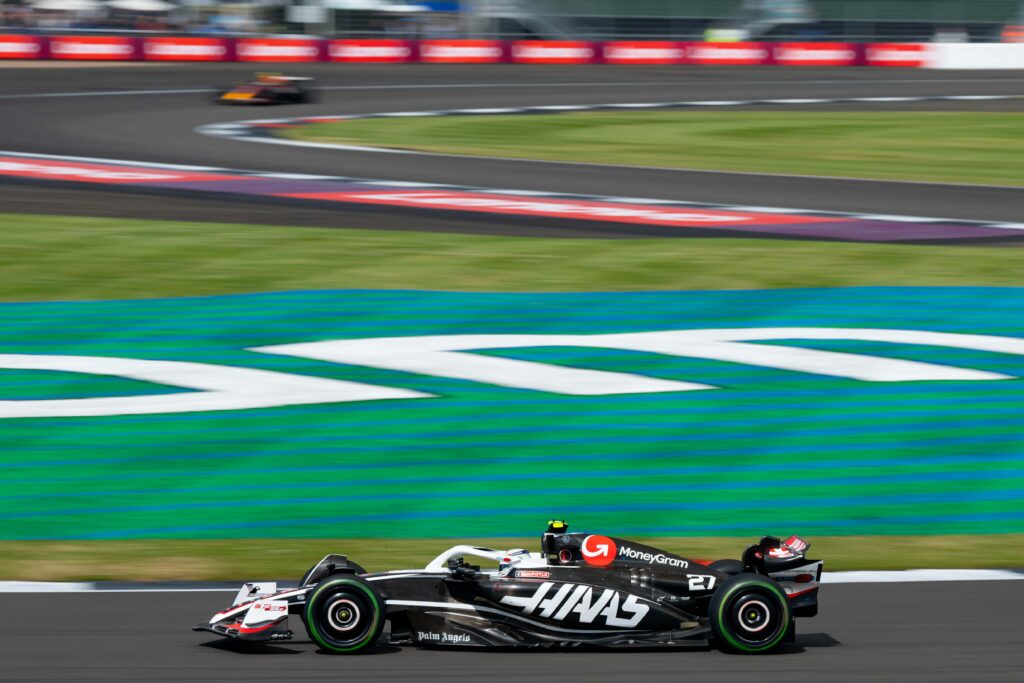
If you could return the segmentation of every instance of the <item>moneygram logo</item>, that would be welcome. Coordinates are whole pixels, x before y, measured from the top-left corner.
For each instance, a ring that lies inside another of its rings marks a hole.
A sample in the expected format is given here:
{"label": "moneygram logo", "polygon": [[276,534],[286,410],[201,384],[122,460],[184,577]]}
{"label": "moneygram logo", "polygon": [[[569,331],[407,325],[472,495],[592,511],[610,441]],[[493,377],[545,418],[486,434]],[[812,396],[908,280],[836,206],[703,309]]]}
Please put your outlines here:
{"label": "moneygram logo", "polygon": [[639,551],[623,545],[619,550],[618,556],[625,558],[645,562],[649,564],[656,564],[681,568],[688,568],[688,562],[680,558],[669,556],[662,553],[652,553],[644,551]]}
{"label": "moneygram logo", "polygon": [[581,549],[584,558],[587,563],[596,566],[603,567],[612,563],[616,556],[617,547],[613,540],[607,537],[599,535],[590,535],[585,538],[582,544]]}

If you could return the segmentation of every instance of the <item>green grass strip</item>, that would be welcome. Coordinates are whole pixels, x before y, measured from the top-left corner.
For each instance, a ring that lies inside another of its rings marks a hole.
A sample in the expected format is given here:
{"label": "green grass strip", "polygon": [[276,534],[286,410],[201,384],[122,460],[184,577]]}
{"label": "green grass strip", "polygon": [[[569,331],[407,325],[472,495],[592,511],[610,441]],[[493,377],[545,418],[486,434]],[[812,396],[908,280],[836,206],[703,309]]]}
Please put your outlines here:
{"label": "green grass strip", "polygon": [[[506,549],[517,547],[536,549],[540,536],[527,538],[355,539],[134,540],[130,541],[0,541],[0,579],[52,581],[122,580],[145,581],[192,580],[297,579],[329,552],[343,553],[370,571],[422,567],[443,550],[460,542]],[[810,557],[826,561],[826,570],[864,570],[920,568],[1019,568],[1022,563],[1019,549],[1024,543],[1024,534],[889,536],[812,536]],[[632,539],[695,559],[739,558],[748,543],[757,542],[757,538],[702,537],[698,538],[640,538]]]}
{"label": "green grass strip", "polygon": [[646,112],[600,112],[539,115],[471,116],[357,120],[307,125],[280,133],[292,139],[420,150],[454,154],[678,168],[1003,185],[1024,185],[1024,117],[1015,112],[848,112],[650,111]]}
{"label": "green grass strip", "polygon": [[212,295],[266,291],[360,288],[506,292],[760,289],[876,285],[925,286],[1019,286],[1024,268],[1024,249],[1001,247],[910,246],[741,239],[536,239],[413,232],[390,232],[7,214],[0,214],[5,257],[0,260],[0,301],[125,299]]}

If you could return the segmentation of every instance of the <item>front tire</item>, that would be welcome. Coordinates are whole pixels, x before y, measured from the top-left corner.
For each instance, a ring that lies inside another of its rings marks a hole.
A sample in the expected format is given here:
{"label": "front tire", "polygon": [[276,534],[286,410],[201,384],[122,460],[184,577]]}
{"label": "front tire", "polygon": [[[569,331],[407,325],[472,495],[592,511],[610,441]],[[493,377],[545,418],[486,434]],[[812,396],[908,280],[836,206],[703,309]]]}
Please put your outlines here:
{"label": "front tire", "polygon": [[774,582],[755,574],[746,573],[729,578],[713,596],[709,608],[709,619],[712,630],[721,648],[726,651],[750,654],[772,652],[784,642],[792,624],[792,617],[788,598],[780,587]]}
{"label": "front tire", "polygon": [[207,100],[215,104],[222,104],[223,102],[222,97],[232,89],[225,87],[215,87],[211,92],[207,93]]}
{"label": "front tire", "polygon": [[314,589],[308,597],[304,613],[306,627],[311,639],[328,652],[338,654],[353,654],[365,651],[373,646],[380,636],[384,626],[384,602],[374,588],[360,578],[350,575],[328,579]]}

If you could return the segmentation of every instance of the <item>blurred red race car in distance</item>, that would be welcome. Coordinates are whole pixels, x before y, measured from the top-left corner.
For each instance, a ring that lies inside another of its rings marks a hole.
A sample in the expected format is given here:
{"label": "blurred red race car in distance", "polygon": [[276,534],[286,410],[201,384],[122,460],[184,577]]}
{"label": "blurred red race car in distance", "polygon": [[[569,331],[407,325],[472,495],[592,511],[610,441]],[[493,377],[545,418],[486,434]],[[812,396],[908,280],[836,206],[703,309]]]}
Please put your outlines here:
{"label": "blurred red race car in distance", "polygon": [[257,105],[310,103],[315,100],[315,93],[312,86],[313,78],[286,76],[274,73],[258,73],[253,80],[230,88],[215,88],[212,100],[217,104],[242,104]]}

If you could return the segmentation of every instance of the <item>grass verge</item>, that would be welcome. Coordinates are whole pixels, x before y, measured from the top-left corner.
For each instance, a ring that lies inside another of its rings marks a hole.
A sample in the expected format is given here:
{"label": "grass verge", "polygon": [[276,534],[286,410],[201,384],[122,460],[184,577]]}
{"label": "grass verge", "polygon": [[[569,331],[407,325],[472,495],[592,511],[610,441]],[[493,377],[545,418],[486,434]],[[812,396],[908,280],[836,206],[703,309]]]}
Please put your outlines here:
{"label": "grass verge", "polygon": [[1024,268],[1024,249],[1001,247],[908,246],[745,239],[539,239],[409,232],[387,232],[7,214],[0,214],[5,258],[0,259],[0,301],[123,299],[213,295],[267,291],[351,288],[474,291],[603,291],[755,289],[881,285],[922,286],[1019,286]]}
{"label": "grass verge", "polygon": [[603,112],[532,115],[435,117],[399,119],[367,119],[308,125],[280,132],[293,139],[399,148],[454,154],[680,168],[1024,186],[1024,118],[1018,113],[972,112],[714,112],[660,111],[656,112]]}
{"label": "grass verge", "polygon": [[[391,539],[291,539],[89,541],[34,541],[0,542],[0,580],[69,581],[108,580],[145,581],[196,580],[241,580],[259,578],[298,578],[328,552],[343,552],[370,571],[421,567],[445,548],[460,542],[502,548],[523,547],[535,550],[538,540],[534,538],[397,540]],[[999,535],[937,536],[832,536],[811,538],[813,558],[825,560],[827,570],[905,569],[910,568],[1019,568],[1023,564],[1019,549],[1024,541],[1024,534]],[[736,557],[757,538],[639,538],[635,540],[698,560]]]}

